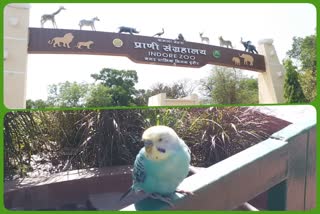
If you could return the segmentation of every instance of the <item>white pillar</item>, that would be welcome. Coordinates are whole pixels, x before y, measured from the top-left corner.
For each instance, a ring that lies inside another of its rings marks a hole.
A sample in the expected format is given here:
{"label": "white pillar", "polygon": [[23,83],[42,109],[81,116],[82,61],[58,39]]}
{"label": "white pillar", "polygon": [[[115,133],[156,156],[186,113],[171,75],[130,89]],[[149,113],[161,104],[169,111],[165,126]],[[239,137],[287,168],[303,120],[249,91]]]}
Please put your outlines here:
{"label": "white pillar", "polygon": [[266,72],[259,73],[258,77],[259,93],[259,103],[263,104],[270,103],[284,103],[284,83],[285,71],[282,65],[279,60],[275,49],[273,45],[273,39],[265,39],[260,41],[259,42],[259,54],[264,55],[266,64]]}
{"label": "white pillar", "polygon": [[20,108],[26,108],[26,96],[27,64],[28,33],[29,21],[29,14],[30,4],[8,4],[4,9],[4,103],[6,107],[15,109]]}
{"label": "white pillar", "polygon": [[166,93],[160,93],[151,97],[149,97],[148,102],[148,106],[162,106],[166,105]]}

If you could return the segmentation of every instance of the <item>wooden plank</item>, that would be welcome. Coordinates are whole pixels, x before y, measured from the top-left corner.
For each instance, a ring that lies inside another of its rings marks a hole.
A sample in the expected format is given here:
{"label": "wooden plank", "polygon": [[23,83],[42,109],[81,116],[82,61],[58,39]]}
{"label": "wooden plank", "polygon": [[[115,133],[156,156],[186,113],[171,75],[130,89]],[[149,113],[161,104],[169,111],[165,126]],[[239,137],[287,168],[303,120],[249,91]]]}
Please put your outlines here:
{"label": "wooden plank", "polygon": [[306,166],[306,153],[308,137],[308,133],[304,132],[288,140],[289,145],[288,150],[289,148],[289,155],[288,178],[287,183],[286,202],[286,210],[305,210],[305,198]]}
{"label": "wooden plank", "polygon": [[181,41],[174,39],[159,38],[144,36],[119,33],[63,29],[29,28],[29,38],[28,53],[49,54],[86,54],[101,55],[124,56],[137,63],[164,65],[172,66],[193,67],[198,68],[208,64],[212,64],[231,67],[248,70],[262,72],[266,71],[265,61],[264,56],[258,54],[254,54],[234,49],[186,41]]}
{"label": "wooden plank", "polygon": [[[310,120],[304,121],[302,123],[289,125],[289,126],[272,135],[272,138],[280,139],[288,142],[289,161],[288,170],[288,178],[286,182],[286,193],[285,210],[301,210],[310,209],[315,202],[315,132],[315,127],[316,121],[314,117]],[[311,139],[309,134],[312,129],[312,135]],[[314,145],[309,144],[310,139]],[[310,158],[307,157],[310,155]]]}
{"label": "wooden plank", "polygon": [[305,210],[309,210],[315,208],[316,206],[316,129],[314,126],[309,132],[308,140],[307,157],[307,168],[306,183],[305,204]]}
{"label": "wooden plank", "polygon": [[125,210],[155,210],[164,209],[187,210],[230,210],[251,199],[286,179],[288,170],[287,172],[288,155],[286,147],[287,143],[282,141],[272,139],[268,139],[227,159],[216,164],[196,174],[185,179],[178,188],[181,189],[194,192],[194,196],[185,196],[177,195],[174,199],[175,206],[172,208],[160,201],[151,199],[146,199],[122,209]]}

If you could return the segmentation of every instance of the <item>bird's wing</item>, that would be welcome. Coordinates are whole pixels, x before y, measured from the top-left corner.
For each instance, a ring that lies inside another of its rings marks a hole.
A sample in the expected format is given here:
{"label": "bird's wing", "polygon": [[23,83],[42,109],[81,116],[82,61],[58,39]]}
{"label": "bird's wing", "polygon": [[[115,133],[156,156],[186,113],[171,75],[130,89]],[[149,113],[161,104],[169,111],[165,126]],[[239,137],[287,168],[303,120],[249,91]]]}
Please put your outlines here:
{"label": "bird's wing", "polygon": [[120,198],[120,200],[122,200],[130,194],[140,189],[139,187],[139,183],[143,183],[145,181],[146,175],[144,164],[144,159],[145,159],[144,155],[145,154],[140,152],[137,156],[135,162],[134,161],[133,175],[132,173],[133,180],[133,184]]}
{"label": "bird's wing", "polygon": [[139,153],[137,157],[135,163],[134,162],[133,177],[134,183],[142,183],[144,182],[146,177],[146,173],[144,164],[145,158],[143,154],[144,153]]}
{"label": "bird's wing", "polygon": [[179,139],[179,140],[181,144],[182,146],[183,144],[183,148],[187,151],[190,156],[191,154],[191,150],[190,149],[184,141],[180,138]]}

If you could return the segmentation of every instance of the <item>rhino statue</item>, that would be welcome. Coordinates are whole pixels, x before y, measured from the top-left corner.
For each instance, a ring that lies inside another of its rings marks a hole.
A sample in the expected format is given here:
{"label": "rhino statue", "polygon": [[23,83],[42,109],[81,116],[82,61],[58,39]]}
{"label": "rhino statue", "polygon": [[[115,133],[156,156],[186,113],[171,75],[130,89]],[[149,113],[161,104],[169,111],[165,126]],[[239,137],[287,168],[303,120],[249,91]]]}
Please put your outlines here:
{"label": "rhino statue", "polygon": [[138,31],[134,28],[122,26],[120,27],[119,28],[119,32],[118,33],[126,32],[131,34],[132,35],[134,34],[132,33],[137,33],[138,35],[139,31]]}

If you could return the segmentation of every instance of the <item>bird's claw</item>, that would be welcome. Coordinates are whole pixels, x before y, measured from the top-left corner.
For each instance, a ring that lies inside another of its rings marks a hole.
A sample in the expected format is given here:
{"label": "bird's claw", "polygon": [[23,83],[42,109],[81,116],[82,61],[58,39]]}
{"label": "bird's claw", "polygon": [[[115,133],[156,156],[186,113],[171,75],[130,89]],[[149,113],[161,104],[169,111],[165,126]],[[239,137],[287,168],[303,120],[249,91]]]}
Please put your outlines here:
{"label": "bird's claw", "polygon": [[150,198],[151,196],[151,198],[160,200],[168,204],[169,206],[174,207],[173,202],[172,204],[172,199],[170,197],[166,197],[159,194],[153,193],[149,195]]}

